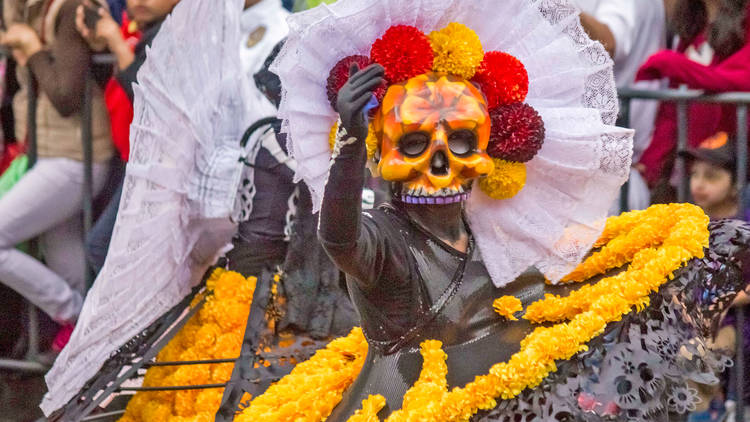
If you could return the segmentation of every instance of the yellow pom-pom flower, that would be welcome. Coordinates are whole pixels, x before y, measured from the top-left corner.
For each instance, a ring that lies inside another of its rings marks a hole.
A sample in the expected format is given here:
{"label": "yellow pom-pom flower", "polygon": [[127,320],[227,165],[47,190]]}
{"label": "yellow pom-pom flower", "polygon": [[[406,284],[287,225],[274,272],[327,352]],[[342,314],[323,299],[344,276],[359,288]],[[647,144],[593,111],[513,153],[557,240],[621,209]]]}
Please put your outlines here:
{"label": "yellow pom-pom flower", "polygon": [[[365,142],[366,144],[368,159],[372,159],[377,151],[378,143],[372,124],[370,124],[368,130],[368,134]],[[336,140],[336,136],[338,132],[339,126],[339,122],[336,122],[332,127],[329,136],[329,146],[331,151],[333,151]]]}
{"label": "yellow pom-pom flower", "polygon": [[514,314],[522,310],[523,306],[520,300],[513,296],[504,296],[497,299],[493,302],[493,307],[496,312],[507,319],[513,321],[517,321],[517,318],[514,317]]}
{"label": "yellow pom-pom flower", "polygon": [[475,32],[463,24],[452,22],[443,29],[430,33],[429,38],[434,54],[433,70],[437,72],[444,72],[459,76],[467,80],[472,78],[484,58],[484,53],[480,39]]}
{"label": "yellow pom-pom flower", "polygon": [[500,200],[512,198],[522,190],[526,182],[526,168],[525,163],[511,162],[500,159],[493,159],[495,169],[488,175],[479,180],[479,185],[480,189],[491,198]]}

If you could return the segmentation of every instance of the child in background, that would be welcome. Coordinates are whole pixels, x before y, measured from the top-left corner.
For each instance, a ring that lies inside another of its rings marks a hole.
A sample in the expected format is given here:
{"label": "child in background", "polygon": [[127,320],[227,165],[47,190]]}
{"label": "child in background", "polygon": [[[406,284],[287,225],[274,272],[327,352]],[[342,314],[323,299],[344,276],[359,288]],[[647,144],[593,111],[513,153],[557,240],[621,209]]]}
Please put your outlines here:
{"label": "child in background", "polygon": [[[163,21],[180,0],[127,0],[127,10],[132,22],[140,32],[141,39],[133,46],[134,28],[122,29],[104,8],[94,8],[91,3],[85,3],[77,8],[76,23],[77,29],[95,50],[100,51],[108,50],[116,57],[117,71],[115,78],[117,85],[110,83],[107,90],[107,103],[112,119],[113,139],[123,161],[127,162],[129,153],[129,125],[133,117],[132,104],[134,95],[132,86],[136,81],[136,75],[146,58],[146,47],[151,45]],[[86,239],[86,248],[87,258],[96,272],[100,271],[104,264],[117,215],[122,188],[122,181],[109,203]]]}
{"label": "child in background", "polygon": [[[727,218],[734,218],[749,221],[748,206],[743,206],[737,186],[737,178],[735,154],[736,144],[726,132],[720,132],[705,140],[696,148],[686,151],[683,155],[689,160],[690,176],[690,188],[695,204],[700,206],[712,220]],[[736,313],[744,311],[740,308],[750,303],[747,293],[739,293],[734,305],[713,341],[712,349],[723,350],[733,355],[736,349],[737,335],[745,335],[745,362],[750,362],[750,324],[746,321],[744,329],[740,332],[736,328]],[[698,409],[690,415],[688,422],[719,421],[724,413],[723,394],[718,386],[698,385],[703,402],[698,405]],[[730,369],[728,391],[730,398],[736,389],[734,382],[737,376]]]}

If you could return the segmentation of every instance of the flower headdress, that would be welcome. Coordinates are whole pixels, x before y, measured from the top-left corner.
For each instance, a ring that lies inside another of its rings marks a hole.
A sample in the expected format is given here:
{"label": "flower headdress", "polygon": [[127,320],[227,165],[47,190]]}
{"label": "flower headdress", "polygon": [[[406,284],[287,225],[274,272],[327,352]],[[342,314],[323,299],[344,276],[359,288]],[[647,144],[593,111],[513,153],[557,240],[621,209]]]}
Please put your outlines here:
{"label": "flower headdress", "polygon": [[[348,80],[350,66],[355,63],[361,69],[373,63],[381,64],[385,68],[386,83],[375,90],[375,98],[379,104],[385,95],[388,84],[395,84],[427,72],[447,73],[470,81],[479,88],[486,100],[492,122],[492,131],[487,152],[494,160],[495,170],[480,181],[479,186],[489,197],[496,199],[507,199],[516,195],[525,184],[526,172],[524,163],[530,161],[540,149],[544,140],[544,124],[540,115],[529,105],[524,103],[529,87],[528,75],[522,63],[515,57],[507,53],[496,51],[484,52],[481,41],[475,32],[461,23],[453,22],[439,30],[425,34],[416,27],[407,25],[393,25],[372,44],[369,57],[362,55],[350,55],[338,61],[333,67],[327,79],[326,89],[329,102],[335,111],[338,92]],[[368,155],[372,158],[377,150],[377,139],[372,132],[368,138]],[[336,126],[331,131],[329,142],[332,149],[336,131]]]}
{"label": "flower headdress", "polygon": [[[388,86],[428,72],[448,73],[472,82],[486,99],[492,122],[490,143],[487,149],[495,164],[495,171],[479,180],[465,207],[469,221],[492,280],[498,287],[511,281],[530,266],[536,266],[554,282],[578,265],[600,233],[607,213],[629,171],[633,132],[613,126],[618,109],[611,61],[601,45],[590,40],[579,25],[576,9],[565,0],[475,0],[471,2],[456,0],[341,0],[331,5],[324,5],[290,17],[290,37],[272,69],[280,76],[284,92],[279,112],[283,131],[289,134],[290,150],[298,162],[297,176],[306,181],[313,195],[316,210],[320,205],[330,160],[330,137],[338,117],[334,106],[338,90],[346,81],[351,63],[362,67],[376,62],[384,67]],[[376,151],[378,139],[372,135],[368,141],[371,156]],[[387,85],[374,91],[377,101],[383,98]]]}

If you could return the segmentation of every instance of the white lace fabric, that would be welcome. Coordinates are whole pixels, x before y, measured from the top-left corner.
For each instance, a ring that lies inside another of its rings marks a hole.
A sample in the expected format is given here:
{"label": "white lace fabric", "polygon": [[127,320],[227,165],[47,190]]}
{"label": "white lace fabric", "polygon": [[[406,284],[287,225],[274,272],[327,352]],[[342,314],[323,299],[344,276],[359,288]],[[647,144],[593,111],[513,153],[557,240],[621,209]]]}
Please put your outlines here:
{"label": "white lace fabric", "polygon": [[240,35],[239,17],[243,7],[243,0],[182,0],[166,20],[148,52],[148,58],[139,72],[134,105],[135,115],[131,129],[131,160],[128,164],[117,220],[106,262],[87,298],[72,337],[46,378],[49,390],[41,406],[48,415],[65,405],[119,348],[183,299],[197,283],[231,238],[236,228],[230,220],[242,168],[239,140],[251,117],[246,100],[250,82],[242,72],[239,55]]}
{"label": "white lace fabric", "polygon": [[411,0],[341,0],[289,17],[289,39],[271,69],[280,76],[284,90],[279,114],[283,121],[282,130],[288,134],[289,148],[298,163],[297,177],[309,184],[316,211],[321,205],[331,154],[328,144],[329,130],[338,117],[327,101],[325,85],[330,69],[342,58],[353,54],[369,55],[372,43],[394,24],[412,25],[428,33],[455,21],[466,25],[477,33],[485,51],[503,51],[514,55],[523,62],[529,74],[530,86],[527,101],[543,116],[547,135],[540,154],[527,164],[528,179],[525,188],[514,198],[502,201],[491,200],[476,187],[466,205],[469,221],[485,263],[495,284],[502,287],[530,267],[536,266],[552,281],[557,281],[576,266],[589,250],[601,231],[609,208],[627,177],[632,155],[632,131],[613,126],[618,112],[617,94],[612,71],[613,64],[602,45],[589,39],[581,27],[576,10],[567,0]]}

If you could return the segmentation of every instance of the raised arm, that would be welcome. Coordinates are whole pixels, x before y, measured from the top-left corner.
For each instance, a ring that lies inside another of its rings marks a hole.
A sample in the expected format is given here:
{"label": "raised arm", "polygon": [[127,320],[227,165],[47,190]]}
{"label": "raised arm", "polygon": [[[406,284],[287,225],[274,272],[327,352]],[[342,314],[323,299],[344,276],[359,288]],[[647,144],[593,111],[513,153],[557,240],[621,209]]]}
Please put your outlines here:
{"label": "raised arm", "polygon": [[382,268],[384,258],[382,239],[378,236],[376,225],[362,221],[361,197],[365,179],[365,167],[367,156],[365,141],[368,133],[368,124],[365,107],[372,97],[373,90],[383,82],[384,69],[378,65],[372,65],[359,71],[355,64],[350,70],[350,79],[338,93],[337,106],[341,121],[335,145],[321,209],[318,236],[326,251],[339,268],[359,281],[360,287],[367,290],[373,287]]}
{"label": "raised arm", "polygon": [[687,84],[690,88],[714,91],[750,91],[750,43],[723,61],[719,65],[709,67],[691,60],[682,54],[674,51],[666,50],[655,54],[640,68],[636,80],[658,79],[664,77],[670,78],[673,82]]}

